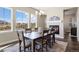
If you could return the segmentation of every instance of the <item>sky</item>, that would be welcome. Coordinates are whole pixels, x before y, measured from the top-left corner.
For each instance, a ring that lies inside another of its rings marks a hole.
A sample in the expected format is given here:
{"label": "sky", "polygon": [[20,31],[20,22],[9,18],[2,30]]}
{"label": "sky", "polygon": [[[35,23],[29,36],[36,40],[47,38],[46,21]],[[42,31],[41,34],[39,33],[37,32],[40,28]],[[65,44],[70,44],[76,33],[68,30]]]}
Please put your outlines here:
{"label": "sky", "polygon": [[7,9],[0,7],[0,20],[4,20],[8,22],[10,21],[11,17],[11,11],[8,9]]}
{"label": "sky", "polygon": [[[9,9],[5,9],[7,8],[0,7],[0,20],[2,20],[7,22],[11,22],[11,10]],[[19,23],[17,22],[22,23],[27,23],[29,19],[29,14],[28,13],[24,13],[17,11],[16,12],[16,19],[17,21],[15,22]],[[31,20],[32,18],[31,22],[34,23],[36,18],[34,15],[31,15]]]}
{"label": "sky", "polygon": [[16,18],[17,22],[23,23],[21,22],[26,23],[27,23],[29,18],[29,14],[27,12],[26,14],[21,12],[18,12],[17,10],[16,14]]}

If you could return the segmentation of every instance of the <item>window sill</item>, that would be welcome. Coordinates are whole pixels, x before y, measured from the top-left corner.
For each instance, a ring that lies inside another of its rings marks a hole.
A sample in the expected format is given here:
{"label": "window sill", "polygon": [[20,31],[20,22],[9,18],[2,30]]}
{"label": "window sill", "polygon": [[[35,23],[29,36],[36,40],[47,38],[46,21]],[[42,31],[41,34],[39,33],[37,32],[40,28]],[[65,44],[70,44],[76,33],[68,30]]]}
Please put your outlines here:
{"label": "window sill", "polygon": [[7,30],[3,31],[0,31],[0,35],[2,33],[12,32],[12,30]]}
{"label": "window sill", "polygon": [[17,30],[10,30],[0,31],[0,35],[2,33],[12,32],[15,31],[13,32],[18,31],[24,31],[24,29],[19,29]]}

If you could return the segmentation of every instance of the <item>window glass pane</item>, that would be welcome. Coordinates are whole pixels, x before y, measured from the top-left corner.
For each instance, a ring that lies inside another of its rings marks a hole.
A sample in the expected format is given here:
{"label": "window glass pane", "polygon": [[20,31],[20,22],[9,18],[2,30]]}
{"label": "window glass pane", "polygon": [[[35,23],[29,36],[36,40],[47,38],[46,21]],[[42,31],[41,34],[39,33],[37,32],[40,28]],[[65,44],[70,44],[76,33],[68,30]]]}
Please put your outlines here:
{"label": "window glass pane", "polygon": [[24,29],[28,27],[29,14],[27,13],[22,12],[18,11],[16,11],[16,28],[19,29]]}
{"label": "window glass pane", "polygon": [[0,7],[0,31],[9,30],[11,30],[11,10],[7,8],[4,8]]}
{"label": "window glass pane", "polygon": [[35,15],[31,14],[31,28],[35,28],[36,27],[37,17]]}

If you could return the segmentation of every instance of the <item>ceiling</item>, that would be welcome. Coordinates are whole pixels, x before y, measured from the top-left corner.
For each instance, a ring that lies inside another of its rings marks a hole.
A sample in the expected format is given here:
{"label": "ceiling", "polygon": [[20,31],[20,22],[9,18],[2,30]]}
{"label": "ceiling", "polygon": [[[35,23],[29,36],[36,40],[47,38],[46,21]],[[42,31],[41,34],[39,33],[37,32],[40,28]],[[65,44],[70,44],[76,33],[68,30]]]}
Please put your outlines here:
{"label": "ceiling", "polygon": [[[56,9],[56,8],[61,8],[61,9],[66,10],[66,9],[69,9],[73,7],[32,7],[38,10],[42,10],[46,14],[50,11],[52,12],[52,10]],[[51,10],[51,9],[53,9]]]}
{"label": "ceiling", "polygon": [[64,10],[64,14],[67,15],[72,15],[70,14],[75,15],[77,11],[77,8],[72,8],[70,9]]}

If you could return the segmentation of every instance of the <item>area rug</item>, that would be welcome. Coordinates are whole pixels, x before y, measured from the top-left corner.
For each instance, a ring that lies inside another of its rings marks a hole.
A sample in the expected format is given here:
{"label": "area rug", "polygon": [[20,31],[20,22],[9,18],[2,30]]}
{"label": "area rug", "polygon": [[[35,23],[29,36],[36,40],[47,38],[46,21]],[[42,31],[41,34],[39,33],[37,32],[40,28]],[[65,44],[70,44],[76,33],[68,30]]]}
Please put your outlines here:
{"label": "area rug", "polygon": [[[61,41],[57,40],[56,41],[52,47],[53,48],[48,48],[48,52],[65,52],[66,48],[68,43],[66,42]],[[10,47],[8,47],[6,48],[1,50],[1,52],[19,52],[19,47],[18,46],[20,45],[17,44]],[[46,52],[45,50],[44,52]]]}
{"label": "area rug", "polygon": [[67,44],[69,43],[57,40],[56,41],[56,42],[51,49],[49,48],[50,49],[49,52],[65,52],[66,50]]}

